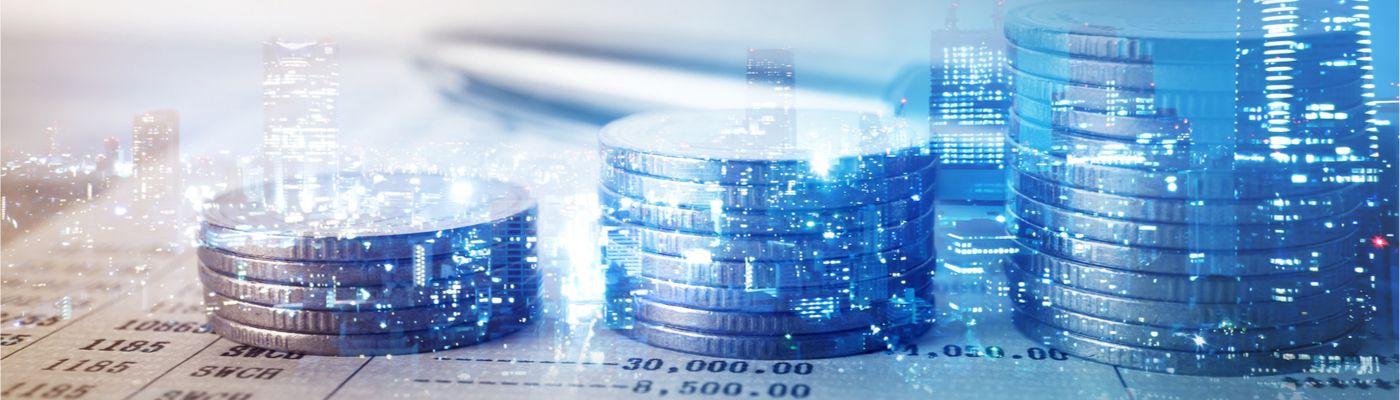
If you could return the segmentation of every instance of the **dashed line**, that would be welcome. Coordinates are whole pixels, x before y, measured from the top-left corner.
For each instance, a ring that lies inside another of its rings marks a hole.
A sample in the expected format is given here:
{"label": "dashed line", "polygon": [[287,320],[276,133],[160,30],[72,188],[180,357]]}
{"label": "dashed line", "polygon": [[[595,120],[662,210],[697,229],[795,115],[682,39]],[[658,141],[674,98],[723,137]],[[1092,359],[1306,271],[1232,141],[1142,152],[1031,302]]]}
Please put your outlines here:
{"label": "dashed line", "polygon": [[534,387],[563,387],[586,388],[615,389],[630,389],[628,385],[612,384],[614,385],[602,384],[565,383],[543,382],[494,381],[472,380],[455,380],[412,378],[411,382],[424,383],[455,384],[482,385],[521,386]]}

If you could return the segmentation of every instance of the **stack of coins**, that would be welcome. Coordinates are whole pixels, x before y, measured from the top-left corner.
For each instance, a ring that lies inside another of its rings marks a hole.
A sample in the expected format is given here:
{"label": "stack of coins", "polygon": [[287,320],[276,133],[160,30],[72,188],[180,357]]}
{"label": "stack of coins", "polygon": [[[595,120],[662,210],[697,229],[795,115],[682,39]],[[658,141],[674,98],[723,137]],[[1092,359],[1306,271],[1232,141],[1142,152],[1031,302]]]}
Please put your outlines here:
{"label": "stack of coins", "polygon": [[535,254],[535,204],[523,188],[502,182],[410,174],[321,176],[315,181],[279,182],[221,193],[207,205],[200,233],[199,269],[212,331],[236,342],[277,350],[320,355],[368,355],[426,352],[473,344],[515,332],[535,318],[540,281]]}
{"label": "stack of coins", "polygon": [[1358,227],[1368,189],[1355,172],[1364,170],[1365,126],[1362,71],[1355,62],[1359,42],[1356,33],[1303,24],[1251,30],[1249,21],[1272,21],[1231,1],[1133,2],[1092,0],[1048,2],[1019,9],[1009,14],[1006,27],[1016,95],[1010,127],[1009,226],[1025,250],[1009,259],[1019,330],[1072,355],[1132,368],[1191,374],[1236,374],[1295,368],[1309,360],[1284,353],[1317,351],[1359,331],[1356,285],[1363,280],[1355,255]]}
{"label": "stack of coins", "polygon": [[617,326],[644,343],[675,350],[718,357],[773,359],[833,357],[884,349],[925,333],[931,321],[932,227],[933,172],[927,136],[902,129],[871,114],[806,111],[796,113],[796,121],[773,125],[796,127],[790,132],[760,132],[750,128],[743,112],[714,111],[657,114],[628,117],[605,126],[600,135],[603,164],[599,191],[606,236],[605,260],[613,270],[610,297],[619,301]]}

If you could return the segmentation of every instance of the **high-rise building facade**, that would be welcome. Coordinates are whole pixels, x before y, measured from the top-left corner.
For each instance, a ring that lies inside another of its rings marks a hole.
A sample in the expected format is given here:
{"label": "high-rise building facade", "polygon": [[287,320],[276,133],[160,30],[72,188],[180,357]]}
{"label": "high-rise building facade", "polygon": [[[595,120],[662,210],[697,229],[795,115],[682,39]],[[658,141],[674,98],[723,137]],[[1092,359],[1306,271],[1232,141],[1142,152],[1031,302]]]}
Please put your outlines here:
{"label": "high-rise building facade", "polygon": [[947,28],[932,35],[929,111],[932,148],[939,156],[937,163],[940,177],[938,196],[940,200],[955,200],[977,202],[998,202],[1004,199],[1003,160],[1007,118],[1012,101],[1004,37],[999,28],[999,12],[993,16],[994,30],[962,30],[958,28],[955,3],[949,10]]}
{"label": "high-rise building facade", "polygon": [[135,115],[134,119],[131,150],[132,162],[132,174],[136,181],[135,192],[137,199],[149,202],[156,207],[169,206],[176,202],[180,193],[179,116],[175,110],[155,110]]}
{"label": "high-rise building facade", "polygon": [[338,143],[339,130],[336,119],[339,90],[338,45],[327,40],[311,42],[290,42],[274,38],[264,44],[264,79],[263,84],[264,128],[263,155],[268,166],[266,178],[278,183],[278,191],[282,191],[282,183],[297,186],[314,180],[316,176],[337,171]]}
{"label": "high-rise building facade", "polygon": [[779,134],[791,137],[795,136],[795,80],[793,54],[791,50],[781,49],[749,49],[746,67],[747,89],[749,106],[746,114],[750,134]]}

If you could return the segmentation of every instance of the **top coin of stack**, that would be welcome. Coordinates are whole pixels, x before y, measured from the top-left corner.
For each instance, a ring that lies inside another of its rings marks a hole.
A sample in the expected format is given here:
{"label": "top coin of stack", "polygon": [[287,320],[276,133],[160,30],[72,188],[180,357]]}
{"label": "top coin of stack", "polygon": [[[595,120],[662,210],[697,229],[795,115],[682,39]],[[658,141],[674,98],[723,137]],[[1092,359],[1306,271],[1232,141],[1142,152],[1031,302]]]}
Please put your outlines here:
{"label": "top coin of stack", "polygon": [[871,114],[805,111],[796,114],[792,132],[762,132],[751,130],[743,112],[714,111],[654,114],[629,117],[607,125],[600,136],[603,163],[600,196],[608,238],[604,257],[618,278],[608,288],[621,304],[621,327],[640,340],[656,346],[719,357],[752,358],[814,358],[839,356],[887,348],[891,343],[916,337],[928,328],[930,305],[933,171],[927,136],[894,126]]}
{"label": "top coin of stack", "polygon": [[370,355],[433,351],[477,343],[513,332],[534,319],[540,280],[535,258],[535,203],[521,187],[501,182],[430,175],[384,174],[321,176],[313,180],[272,183],[235,190],[217,196],[206,207],[200,232],[199,271],[214,332],[240,343],[279,350],[322,355]]}
{"label": "top coin of stack", "polygon": [[1280,25],[1257,29],[1287,7],[1216,1],[1134,2],[1089,0],[1048,2],[1021,8],[1009,14],[1006,26],[1016,97],[1008,137],[1011,143],[1008,210],[1012,231],[1026,250],[1013,257],[1007,271],[1016,285],[1017,327],[1070,354],[1126,367],[1176,373],[1237,375],[1262,370],[1278,371],[1307,363],[1278,353],[1313,351],[1359,331],[1353,303],[1358,276],[1354,254],[1358,220],[1367,188],[1350,178],[1367,163],[1352,150],[1364,146],[1363,69],[1353,62],[1359,55],[1359,35],[1318,22],[1341,11],[1336,4],[1304,3]]}

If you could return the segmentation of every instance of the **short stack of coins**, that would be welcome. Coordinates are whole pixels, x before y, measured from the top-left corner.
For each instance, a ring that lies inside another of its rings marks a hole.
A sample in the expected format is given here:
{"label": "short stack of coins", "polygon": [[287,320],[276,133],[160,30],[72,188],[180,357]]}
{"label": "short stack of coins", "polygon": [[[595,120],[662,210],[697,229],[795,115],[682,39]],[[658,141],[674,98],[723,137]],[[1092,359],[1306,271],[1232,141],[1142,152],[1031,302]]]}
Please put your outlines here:
{"label": "short stack of coins", "polygon": [[600,198],[607,241],[604,258],[613,273],[609,289],[622,303],[622,322],[614,325],[640,341],[659,347],[709,356],[754,359],[792,359],[834,357],[885,349],[922,335],[930,326],[934,250],[932,246],[934,178],[927,137],[865,113],[798,111],[789,131],[759,132],[751,129],[744,112],[711,111],[666,113],[628,117],[605,126],[600,135],[602,164]]}
{"label": "short stack of coins", "polygon": [[536,257],[536,204],[523,188],[505,182],[407,173],[326,175],[314,180],[278,182],[239,189],[219,195],[207,204],[201,226],[198,273],[204,288],[211,330],[235,342],[271,349],[308,354],[349,356],[430,352],[479,343],[520,330],[537,317],[540,280]]}
{"label": "short stack of coins", "polygon": [[1365,116],[1361,69],[1338,61],[1356,58],[1358,35],[1316,26],[1251,28],[1249,21],[1272,21],[1235,2],[1193,1],[1151,3],[1087,0],[1049,2],[1017,9],[1008,16],[1006,27],[1016,95],[1009,129],[1008,226],[1025,250],[1009,260],[1018,329],[1071,355],[1125,367],[1174,373],[1231,375],[1289,370],[1310,364],[1309,352],[1334,349],[1359,330],[1357,285],[1364,280],[1355,252],[1368,187],[1353,172],[1365,169]]}

